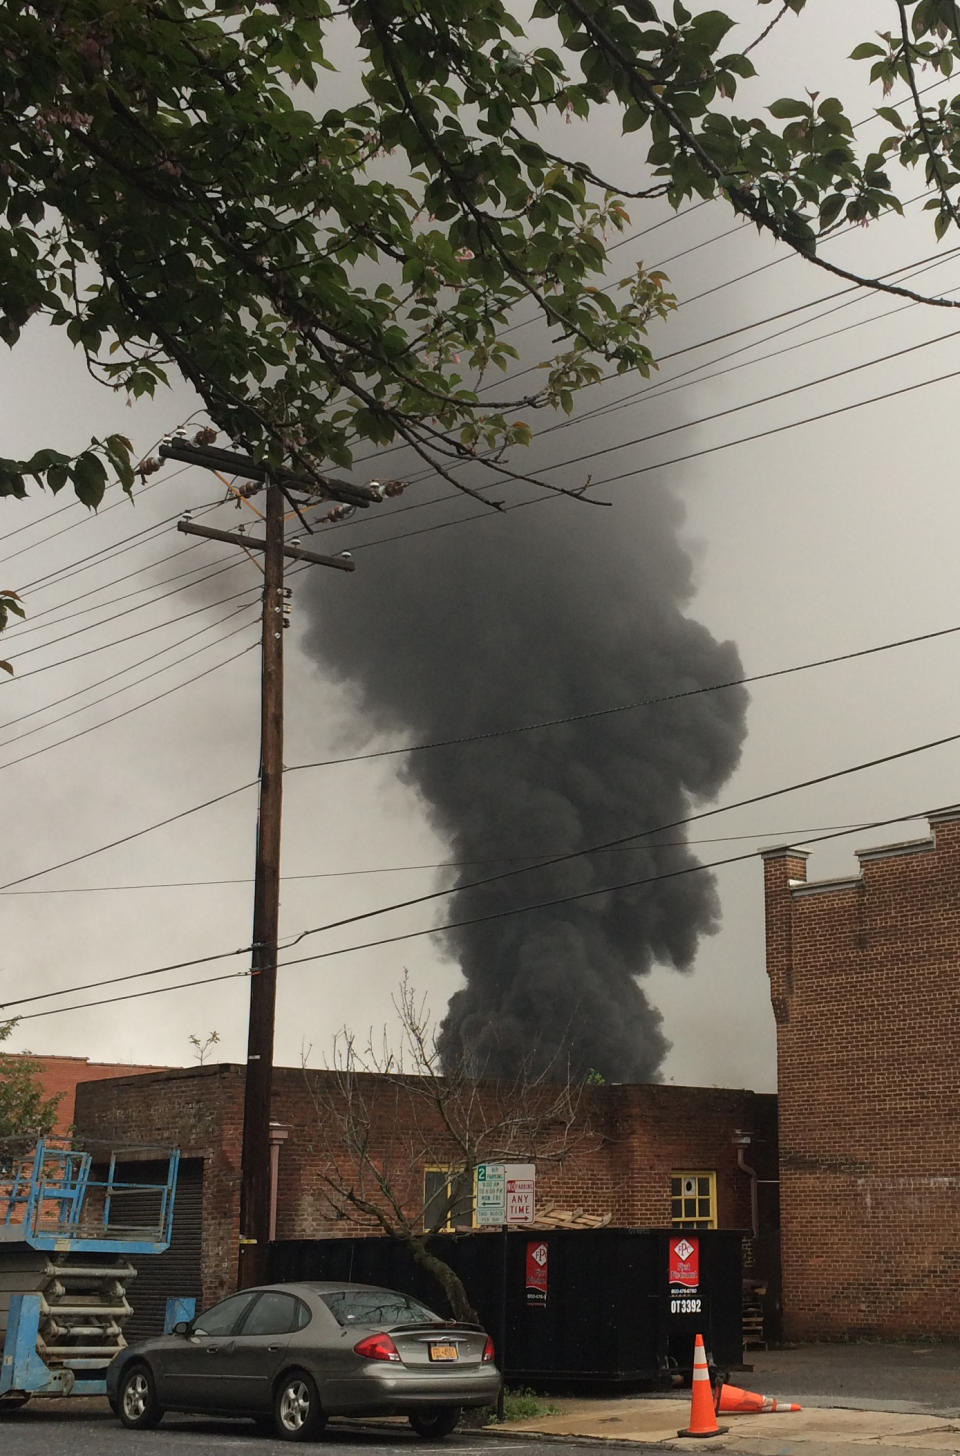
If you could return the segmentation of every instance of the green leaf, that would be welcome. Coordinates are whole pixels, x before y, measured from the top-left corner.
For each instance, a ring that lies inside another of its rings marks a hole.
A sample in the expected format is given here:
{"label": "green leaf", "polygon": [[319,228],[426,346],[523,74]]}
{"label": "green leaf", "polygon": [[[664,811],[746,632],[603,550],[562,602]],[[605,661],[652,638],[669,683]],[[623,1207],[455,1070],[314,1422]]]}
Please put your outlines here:
{"label": "green leaf", "polygon": [[93,509],[97,507],[102,499],[107,481],[106,471],[100,458],[91,452],[86,452],[78,457],[71,471],[75,493],[82,503]]}
{"label": "green leaf", "polygon": [[778,119],[787,119],[797,117],[809,117],[812,109],[811,104],[788,98],[783,98],[771,104],[768,109],[772,115]]}

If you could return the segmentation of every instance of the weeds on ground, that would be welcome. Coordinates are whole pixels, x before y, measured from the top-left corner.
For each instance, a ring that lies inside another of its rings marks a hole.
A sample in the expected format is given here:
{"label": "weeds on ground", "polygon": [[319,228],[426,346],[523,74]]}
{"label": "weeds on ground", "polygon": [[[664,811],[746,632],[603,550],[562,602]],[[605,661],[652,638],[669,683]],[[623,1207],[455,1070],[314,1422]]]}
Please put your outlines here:
{"label": "weeds on ground", "polygon": [[[527,1420],[559,1414],[559,1408],[548,1403],[531,1388],[506,1390],[504,1394],[504,1410],[503,1421],[508,1422]],[[491,1415],[491,1422],[496,1424],[498,1417],[494,1411]]]}

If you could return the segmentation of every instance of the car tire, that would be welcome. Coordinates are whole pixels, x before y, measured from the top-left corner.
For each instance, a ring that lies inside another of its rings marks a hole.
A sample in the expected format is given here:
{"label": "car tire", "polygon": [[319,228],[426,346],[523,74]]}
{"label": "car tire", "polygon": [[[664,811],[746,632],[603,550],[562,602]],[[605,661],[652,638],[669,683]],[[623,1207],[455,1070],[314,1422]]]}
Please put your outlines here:
{"label": "car tire", "polygon": [[462,1408],[454,1406],[443,1406],[420,1412],[413,1413],[407,1418],[415,1433],[423,1439],[434,1440],[442,1439],[453,1432],[459,1422]]}
{"label": "car tire", "polygon": [[129,1429],[150,1429],[159,1424],[164,1414],[157,1399],[155,1382],[152,1372],[146,1364],[136,1363],[128,1367],[122,1375],[118,1389],[117,1402],[117,1415],[122,1425]]}
{"label": "car tire", "polygon": [[302,1370],[295,1369],[286,1373],[277,1384],[274,1402],[274,1433],[278,1439],[292,1441],[310,1441],[319,1439],[326,1424],[326,1416],[323,1411],[315,1382],[309,1374]]}

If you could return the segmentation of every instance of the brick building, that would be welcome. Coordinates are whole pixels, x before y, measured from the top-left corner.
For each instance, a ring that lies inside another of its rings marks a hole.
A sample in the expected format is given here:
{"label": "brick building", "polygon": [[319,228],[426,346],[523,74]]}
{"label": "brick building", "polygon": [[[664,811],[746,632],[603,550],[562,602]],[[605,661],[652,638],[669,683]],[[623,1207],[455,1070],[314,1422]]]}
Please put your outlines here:
{"label": "brick building", "polygon": [[786,846],[764,852],[767,964],[777,1029],[784,1324],[787,1335],[798,1339],[864,1335],[960,1337],[960,1101],[957,1084],[960,1049],[960,807],[929,815],[929,837],[860,852],[856,876],[819,882],[807,880],[807,852]]}
{"label": "brick building", "polygon": [[[760,1235],[752,1247],[759,1262],[773,1259],[776,1245],[776,1098],[748,1091],[644,1084],[583,1087],[562,1156],[538,1166],[538,1205],[553,1203],[607,1216],[614,1225],[656,1227],[701,1225],[749,1231],[757,1221]],[[243,1067],[221,1064],[89,1083],[77,1089],[78,1132],[128,1143],[179,1144],[182,1154],[183,1217],[175,1223],[175,1242],[184,1240],[177,1293],[195,1293],[207,1302],[233,1287],[239,1234],[239,1180],[243,1095]],[[278,1132],[275,1214],[277,1238],[290,1239],[356,1234],[359,1226],[335,1215],[324,1192],[322,1172],[339,1153],[329,1128],[336,1122],[317,1111],[340,1095],[336,1073],[278,1068],[275,1073],[272,1113]],[[366,1074],[354,1079],[369,1111],[370,1143],[377,1159],[412,1208],[421,1207],[433,1181],[456,1169],[457,1147],[429,1120],[412,1078],[409,1093],[391,1080]],[[485,1115],[494,1121],[516,1098],[516,1088],[486,1083],[479,1090]],[[415,1124],[423,1135],[419,1143],[408,1134]],[[360,1230],[379,1232],[368,1220]]]}
{"label": "brick building", "polygon": [[[148,1065],[101,1063],[77,1056],[43,1056],[24,1053],[24,1059],[38,1068],[37,1076],[45,1101],[58,1095],[57,1119],[53,1132],[63,1136],[73,1124],[75,1113],[75,1091],[79,1083],[165,1070],[167,1069]],[[11,1053],[11,1060],[17,1055]]]}

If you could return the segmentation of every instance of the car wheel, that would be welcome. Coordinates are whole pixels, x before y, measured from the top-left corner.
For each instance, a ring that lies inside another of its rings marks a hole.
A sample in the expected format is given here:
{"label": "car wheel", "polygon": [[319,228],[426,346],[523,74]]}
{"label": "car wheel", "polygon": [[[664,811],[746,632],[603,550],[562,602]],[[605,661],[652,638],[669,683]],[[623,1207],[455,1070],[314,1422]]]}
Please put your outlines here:
{"label": "car wheel", "polygon": [[425,1439],[438,1440],[447,1436],[456,1428],[461,1416],[461,1408],[454,1406],[447,1406],[414,1413],[409,1416],[409,1422],[416,1434]]}
{"label": "car wheel", "polygon": [[279,1440],[306,1441],[318,1439],[322,1433],[326,1422],[315,1383],[309,1374],[301,1370],[293,1370],[284,1375],[277,1386],[274,1405],[274,1431]]}
{"label": "car wheel", "polygon": [[154,1379],[149,1367],[143,1364],[135,1364],[125,1371],[121,1379],[118,1392],[118,1416],[121,1423],[129,1429],[145,1429],[155,1427],[164,1415],[157,1399]]}

